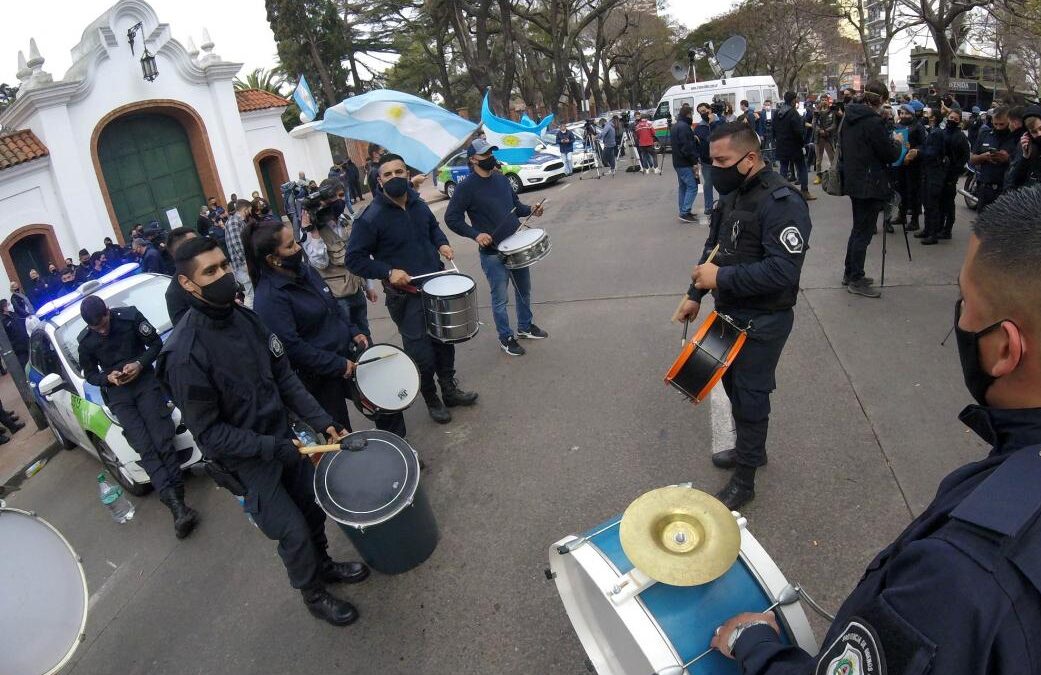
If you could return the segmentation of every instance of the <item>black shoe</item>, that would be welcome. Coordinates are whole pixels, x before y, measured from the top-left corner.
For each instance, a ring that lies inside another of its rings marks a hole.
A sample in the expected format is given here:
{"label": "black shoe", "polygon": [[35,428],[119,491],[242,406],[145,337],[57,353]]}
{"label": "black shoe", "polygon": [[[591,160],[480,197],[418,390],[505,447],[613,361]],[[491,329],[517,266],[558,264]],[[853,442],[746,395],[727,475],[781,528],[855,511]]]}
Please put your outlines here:
{"label": "black shoe", "polygon": [[2,433],[0,433],[0,445],[6,444],[7,443],[11,440],[9,435]]}
{"label": "black shoe", "polygon": [[[730,449],[719,452],[712,455],[712,462],[714,466],[724,469],[734,469],[737,465],[736,456],[736,449]],[[765,466],[768,461],[764,460],[763,465]]]}
{"label": "black shoe", "polygon": [[920,243],[923,245],[937,245],[938,241],[937,237],[930,236],[928,237],[922,237]]}
{"label": "black shoe", "polygon": [[927,234],[926,231],[922,230],[917,232],[912,236],[917,239],[921,239],[925,238],[930,235]]}
{"label": "black shoe", "polygon": [[185,505],[176,488],[166,488],[160,494],[160,501],[169,508],[174,519],[175,534],[178,539],[182,539],[188,536],[194,529],[198,521],[198,515],[196,511]]}
{"label": "black shoe", "polygon": [[335,597],[323,588],[315,591],[305,592],[304,597],[305,604],[312,615],[329,623],[336,626],[346,626],[358,620],[359,614],[355,607],[350,603]]}
{"label": "black shoe", "polygon": [[430,395],[424,394],[424,399],[428,408],[428,412],[431,418],[436,422],[440,424],[445,424],[451,422],[452,418],[451,414],[444,405],[439,397],[435,393]]}
{"label": "black shoe", "polygon": [[917,217],[912,217],[911,222],[905,227],[906,231],[911,232],[920,231],[920,226],[919,221]]}
{"label": "black shoe", "polygon": [[320,574],[321,578],[324,583],[343,583],[354,584],[365,580],[370,574],[370,570],[364,563],[351,561],[345,562],[335,562],[331,560],[327,560],[321,565]]}
{"label": "black shoe", "polygon": [[729,510],[736,511],[755,498],[754,487],[747,486],[738,482],[732,477],[726,486],[715,495]]}
{"label": "black shoe", "polygon": [[522,356],[527,352],[524,348],[520,346],[515,337],[511,336],[505,339],[500,339],[500,345],[504,352],[511,356]]}
{"label": "black shoe", "polygon": [[890,225],[905,225],[907,222],[905,214],[900,214],[895,218],[890,221]]}
{"label": "black shoe", "polygon": [[873,298],[881,298],[881,291],[869,283],[865,283],[865,279],[862,279],[857,281],[849,283],[847,286],[847,291],[851,294],[859,295],[864,297]]}
{"label": "black shoe", "polygon": [[894,228],[892,223],[888,223],[884,224],[884,229],[886,233],[895,233],[895,228]]}
{"label": "black shoe", "polygon": [[20,422],[16,417],[2,423],[4,427],[5,426],[12,435],[26,426],[24,422]]}
{"label": "black shoe", "polygon": [[461,406],[465,407],[474,405],[478,398],[478,393],[465,391],[458,387],[458,380],[453,379],[440,381],[444,405],[447,407],[454,407]]}
{"label": "black shoe", "polygon": [[517,337],[524,339],[532,339],[538,340],[548,338],[549,334],[534,324],[531,324],[527,330],[518,330]]}
{"label": "black shoe", "polygon": [[699,221],[693,214],[689,213],[685,213],[679,215],[679,221],[685,223],[697,224]]}
{"label": "black shoe", "polygon": [[[874,283],[874,278],[865,276],[860,279],[861,283],[862,282],[870,285]],[[849,286],[849,280],[847,276],[843,276],[842,283],[843,286]]]}
{"label": "black shoe", "polygon": [[953,235],[949,232],[944,232],[935,237],[939,240],[951,240]]}

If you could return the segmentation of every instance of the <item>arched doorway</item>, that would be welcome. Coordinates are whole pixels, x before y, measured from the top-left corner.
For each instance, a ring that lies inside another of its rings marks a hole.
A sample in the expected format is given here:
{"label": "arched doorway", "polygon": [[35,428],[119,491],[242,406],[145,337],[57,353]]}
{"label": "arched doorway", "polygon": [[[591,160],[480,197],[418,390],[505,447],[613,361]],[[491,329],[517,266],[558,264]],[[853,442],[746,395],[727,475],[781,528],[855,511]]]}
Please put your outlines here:
{"label": "arched doorway", "polygon": [[134,224],[156,220],[164,227],[195,224],[200,207],[213,195],[223,202],[223,194],[205,126],[197,112],[180,101],[162,99],[133,103],[112,111],[97,123],[91,141],[92,158],[114,231],[124,243]]}
{"label": "arched doorway", "polygon": [[284,210],[282,199],[281,186],[288,181],[288,173],[285,163],[284,156],[280,151],[273,149],[267,149],[260,152],[254,159],[254,163],[263,193],[275,214],[281,216]]}
{"label": "arched doorway", "polygon": [[23,288],[31,287],[29,271],[35,269],[42,275],[46,274],[48,264],[52,262],[60,264],[63,257],[52,227],[43,224],[26,226],[13,231],[0,245],[0,257],[3,261],[9,279],[19,281]]}

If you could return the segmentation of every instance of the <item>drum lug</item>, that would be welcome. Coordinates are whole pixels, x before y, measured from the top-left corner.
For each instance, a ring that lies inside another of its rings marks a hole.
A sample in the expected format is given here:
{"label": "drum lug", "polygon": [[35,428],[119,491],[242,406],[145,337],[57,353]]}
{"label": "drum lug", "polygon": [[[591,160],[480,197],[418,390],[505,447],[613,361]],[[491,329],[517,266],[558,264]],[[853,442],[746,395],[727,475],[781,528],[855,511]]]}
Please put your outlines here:
{"label": "drum lug", "polygon": [[638,595],[648,588],[658,583],[636,568],[633,568],[630,572],[618,578],[617,583],[611,588],[605,591],[605,595],[617,606],[625,603]]}

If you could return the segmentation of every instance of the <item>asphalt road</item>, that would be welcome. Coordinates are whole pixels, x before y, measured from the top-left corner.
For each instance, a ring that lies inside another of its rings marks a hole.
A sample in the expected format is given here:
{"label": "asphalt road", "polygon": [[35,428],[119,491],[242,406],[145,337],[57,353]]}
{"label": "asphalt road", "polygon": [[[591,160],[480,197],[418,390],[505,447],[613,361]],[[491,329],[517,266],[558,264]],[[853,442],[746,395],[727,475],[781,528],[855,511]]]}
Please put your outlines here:
{"label": "asphalt road", "polygon": [[[677,351],[681,330],[669,321],[708,229],[676,221],[676,181],[669,166],[662,177],[630,174],[564,183],[522,196],[528,203],[549,196],[542,224],[552,235],[553,253],[533,268],[536,322],[551,334],[521,358],[508,358],[498,348],[473,242],[454,240],[461,268],[479,279],[485,327],[475,339],[458,347],[459,377],[482,397],[472,409],[456,409],[452,425],[436,426],[419,403],[407,412],[411,440],[428,465],[423,478],[442,532],[440,545],[430,560],[412,572],[337,590],[358,605],[363,619],[345,630],[314,621],[289,585],[273,544],[250,525],[233,498],[201,477],[188,483],[188,499],[204,518],[194,536],[179,543],[172,535],[169,514],[154,496],[136,500],[139,515],[124,527],[111,522],[94,493],[98,463],[82,452],[63,452],[8,500],[11,506],[34,509],[64,532],[83,559],[92,598],[87,637],[68,673],[85,674],[298,673],[501,673],[576,674],[586,672],[583,654],[553,585],[544,577],[550,543],[621,513],[629,502],[648,489],[686,480],[714,492],[727,478],[708,462],[713,443],[710,406],[692,407],[661,383]],[[891,237],[883,299],[851,297],[839,283],[850,220],[849,201],[821,195],[810,207],[814,224],[793,333],[780,362],[769,443],[770,465],[760,472],[756,500],[745,509],[750,528],[788,577],[809,589],[823,605],[834,609],[856,582],[869,559],[926,506],[943,475],[983,451],[955,417],[969,399],[961,383],[955,346],[938,344],[952,325],[957,275],[971,213],[961,209],[953,241],[926,249],[912,240],[913,263],[908,262],[901,237]],[[380,304],[372,327],[379,341],[397,342],[393,325]],[[330,524],[334,557],[351,558],[351,544]],[[880,239],[869,253],[869,274],[879,278]]]}

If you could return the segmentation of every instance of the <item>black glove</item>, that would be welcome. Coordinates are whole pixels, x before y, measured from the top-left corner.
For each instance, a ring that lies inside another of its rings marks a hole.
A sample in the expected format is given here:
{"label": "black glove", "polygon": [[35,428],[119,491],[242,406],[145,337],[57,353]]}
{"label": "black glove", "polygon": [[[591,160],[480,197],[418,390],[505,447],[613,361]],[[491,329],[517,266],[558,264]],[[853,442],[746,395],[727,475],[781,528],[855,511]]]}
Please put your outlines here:
{"label": "black glove", "polygon": [[302,456],[299,451],[299,448],[295,445],[291,439],[286,439],[277,446],[274,454],[274,458],[286,465],[290,465],[300,460]]}

